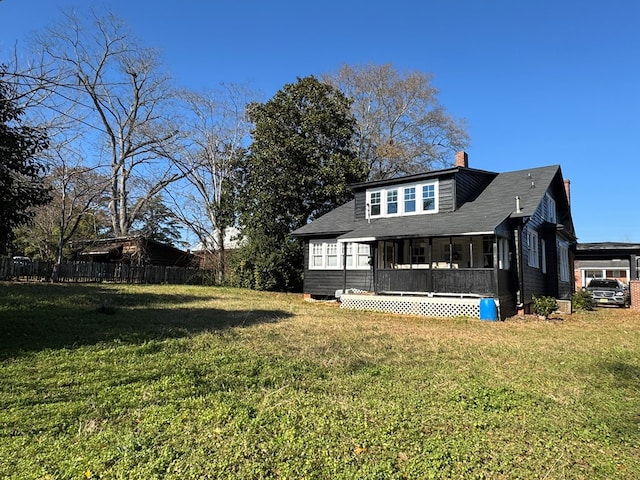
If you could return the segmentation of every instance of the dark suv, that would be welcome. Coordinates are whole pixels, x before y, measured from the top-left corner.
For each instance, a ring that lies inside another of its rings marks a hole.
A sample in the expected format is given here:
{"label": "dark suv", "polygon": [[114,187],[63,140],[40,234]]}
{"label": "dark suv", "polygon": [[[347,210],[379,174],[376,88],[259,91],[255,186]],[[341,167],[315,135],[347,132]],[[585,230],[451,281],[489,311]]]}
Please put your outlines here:
{"label": "dark suv", "polygon": [[625,307],[628,299],[628,294],[625,286],[619,280],[613,279],[592,279],[586,288],[586,289],[590,294],[595,305],[616,305],[620,307]]}

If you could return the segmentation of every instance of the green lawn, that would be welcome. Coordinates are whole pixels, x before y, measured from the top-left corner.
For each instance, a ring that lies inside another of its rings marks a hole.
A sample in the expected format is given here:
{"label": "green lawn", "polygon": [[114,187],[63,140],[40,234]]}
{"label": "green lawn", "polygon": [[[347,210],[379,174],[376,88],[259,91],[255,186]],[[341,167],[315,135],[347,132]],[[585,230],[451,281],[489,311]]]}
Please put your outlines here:
{"label": "green lawn", "polygon": [[0,478],[33,479],[127,478],[306,479],[482,478],[583,479],[640,478],[640,314],[627,309],[606,309],[546,321],[513,318],[505,322],[485,322],[475,319],[429,319],[343,311],[333,304],[304,302],[301,296],[206,287],[18,284],[0,283]]}

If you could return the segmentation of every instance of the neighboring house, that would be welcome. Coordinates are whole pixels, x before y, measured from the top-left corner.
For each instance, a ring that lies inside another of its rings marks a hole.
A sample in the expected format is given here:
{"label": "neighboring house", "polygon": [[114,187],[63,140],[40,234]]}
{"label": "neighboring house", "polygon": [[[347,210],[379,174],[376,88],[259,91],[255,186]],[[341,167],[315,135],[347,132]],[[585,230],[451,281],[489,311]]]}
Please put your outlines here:
{"label": "neighboring house", "polygon": [[599,243],[579,243],[576,248],[575,259],[575,280],[576,290],[587,286],[590,280],[594,278],[607,278],[619,280],[626,284],[631,280],[639,280],[640,266],[640,244],[630,243],[603,242]]}
{"label": "neighboring house", "polygon": [[219,240],[219,236],[216,231],[209,240],[209,247],[212,251],[206,248],[202,241],[198,243],[191,249],[194,255],[200,268],[205,269],[215,269],[219,267],[221,260],[223,265],[226,264],[226,258],[234,251],[242,246],[242,240],[240,230],[236,227],[233,226],[225,228],[223,239],[224,253],[224,257],[220,257],[221,250],[218,248],[220,244]]}
{"label": "neighboring house", "polygon": [[75,246],[80,248],[76,255],[77,260],[104,263],[124,263],[134,265],[151,265],[168,266],[189,267],[193,265],[193,255],[170,245],[155,241],[143,236],[129,236],[124,237],[76,242]]}
{"label": "neighboring house", "polygon": [[559,165],[547,166],[503,173],[497,173],[469,168],[467,154],[459,151],[454,167],[420,174],[353,185],[354,199],[292,233],[304,240],[305,249],[304,293],[311,296],[332,296],[339,290],[356,289],[382,294],[473,295],[496,298],[502,318],[529,309],[533,295],[569,299],[574,291],[573,260],[576,239],[569,203],[569,182],[564,180]]}

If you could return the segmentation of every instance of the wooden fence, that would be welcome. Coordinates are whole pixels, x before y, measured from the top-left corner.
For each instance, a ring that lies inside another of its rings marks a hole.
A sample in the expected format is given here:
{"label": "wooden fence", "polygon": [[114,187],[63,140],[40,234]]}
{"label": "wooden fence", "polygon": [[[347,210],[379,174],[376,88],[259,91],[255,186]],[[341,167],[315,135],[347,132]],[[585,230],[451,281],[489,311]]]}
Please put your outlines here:
{"label": "wooden fence", "polygon": [[[199,284],[204,283],[204,271],[194,268],[149,265],[135,266],[125,264],[82,262],[73,262],[60,264],[57,281],[66,283],[79,282],[87,283],[97,282],[168,284]],[[10,258],[0,258],[0,280],[50,281],[53,276],[54,262],[14,260]]]}

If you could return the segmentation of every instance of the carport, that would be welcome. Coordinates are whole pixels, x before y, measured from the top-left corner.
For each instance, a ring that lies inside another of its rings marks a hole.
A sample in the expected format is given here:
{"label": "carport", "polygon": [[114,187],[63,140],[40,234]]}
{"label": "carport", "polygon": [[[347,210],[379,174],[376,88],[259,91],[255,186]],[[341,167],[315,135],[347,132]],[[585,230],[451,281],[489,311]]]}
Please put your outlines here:
{"label": "carport", "polygon": [[575,260],[576,289],[584,285],[584,273],[587,268],[595,269],[600,267],[604,273],[609,269],[613,270],[623,269],[629,273],[627,278],[631,296],[631,304],[633,308],[640,309],[640,282],[639,278],[640,266],[640,244],[632,243],[601,242],[599,243],[578,243],[576,247]]}

